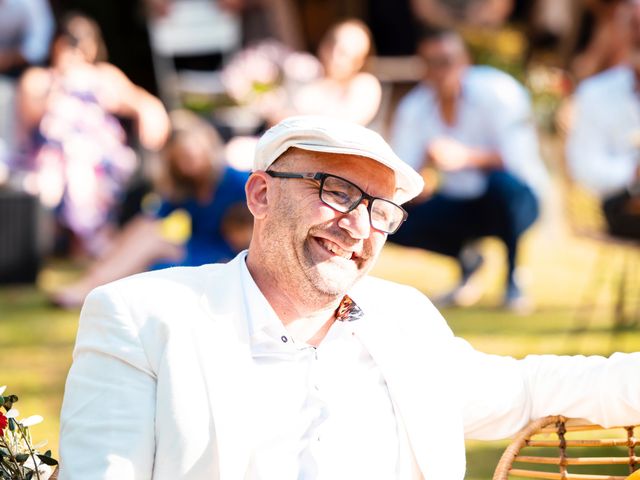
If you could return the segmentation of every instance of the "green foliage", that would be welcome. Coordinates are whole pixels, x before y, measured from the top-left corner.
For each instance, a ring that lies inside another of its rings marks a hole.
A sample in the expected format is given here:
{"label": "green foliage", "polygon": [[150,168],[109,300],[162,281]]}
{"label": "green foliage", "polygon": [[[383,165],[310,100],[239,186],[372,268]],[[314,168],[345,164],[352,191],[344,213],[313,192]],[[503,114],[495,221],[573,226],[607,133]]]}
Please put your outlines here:
{"label": "green foliage", "polygon": [[[0,409],[0,475],[3,479],[12,480],[28,480],[34,477],[38,480],[47,480],[53,472],[52,467],[58,464],[49,451],[42,456],[35,448],[29,427],[42,421],[42,417],[36,416],[15,420],[19,413],[16,409],[12,408],[14,403],[18,401],[17,395],[7,395],[2,398],[3,413]],[[6,386],[0,387],[0,393],[4,393]]]}

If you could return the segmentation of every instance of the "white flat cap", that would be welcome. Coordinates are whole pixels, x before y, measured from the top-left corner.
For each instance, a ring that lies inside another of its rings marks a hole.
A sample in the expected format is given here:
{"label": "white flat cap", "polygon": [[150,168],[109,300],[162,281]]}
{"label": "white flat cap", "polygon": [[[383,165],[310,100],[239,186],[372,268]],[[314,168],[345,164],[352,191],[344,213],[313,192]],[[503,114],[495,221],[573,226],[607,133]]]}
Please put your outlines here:
{"label": "white flat cap", "polygon": [[370,158],[386,166],[395,172],[396,184],[395,200],[402,204],[422,192],[424,181],[420,175],[396,155],[388,144],[378,133],[357,124],[322,116],[295,116],[286,118],[263,134],[256,147],[253,170],[265,170],[289,148],[294,147],[305,150],[330,153],[353,155]]}

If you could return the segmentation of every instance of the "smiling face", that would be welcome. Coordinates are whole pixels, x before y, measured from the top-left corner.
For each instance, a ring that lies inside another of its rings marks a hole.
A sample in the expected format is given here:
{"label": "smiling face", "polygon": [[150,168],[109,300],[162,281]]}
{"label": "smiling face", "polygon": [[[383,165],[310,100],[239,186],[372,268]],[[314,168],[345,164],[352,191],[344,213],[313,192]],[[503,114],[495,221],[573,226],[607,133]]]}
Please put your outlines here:
{"label": "smiling face", "polygon": [[[262,173],[266,183],[268,202],[263,218],[257,218],[255,232],[250,254],[258,255],[260,268],[269,272],[267,276],[277,281],[277,288],[296,293],[296,297],[315,303],[326,303],[340,297],[372,268],[384,244],[387,235],[371,227],[365,201],[348,214],[340,213],[323,203],[319,197],[319,182],[313,180],[272,178]],[[368,158],[291,149],[272,166],[271,170],[291,172],[326,172],[342,177],[354,183],[371,195],[392,200],[395,188],[395,176],[390,169]]]}

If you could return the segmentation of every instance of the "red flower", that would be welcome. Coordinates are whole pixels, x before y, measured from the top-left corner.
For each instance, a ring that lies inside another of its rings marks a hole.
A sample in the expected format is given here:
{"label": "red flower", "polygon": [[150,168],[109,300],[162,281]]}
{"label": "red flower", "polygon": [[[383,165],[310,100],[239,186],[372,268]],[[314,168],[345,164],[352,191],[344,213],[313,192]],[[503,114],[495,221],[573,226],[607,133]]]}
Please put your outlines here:
{"label": "red flower", "polygon": [[4,430],[7,426],[8,425],[8,421],[4,414],[1,411],[0,414],[0,435],[2,435]]}

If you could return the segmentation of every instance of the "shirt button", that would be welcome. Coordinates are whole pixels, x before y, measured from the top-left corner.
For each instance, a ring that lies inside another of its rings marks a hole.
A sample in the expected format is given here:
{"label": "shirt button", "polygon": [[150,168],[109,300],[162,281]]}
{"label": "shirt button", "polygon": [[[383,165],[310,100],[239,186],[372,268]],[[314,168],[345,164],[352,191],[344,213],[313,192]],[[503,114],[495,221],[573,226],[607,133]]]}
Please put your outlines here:
{"label": "shirt button", "polygon": [[281,340],[283,343],[287,343],[288,342],[288,338],[287,337],[283,335],[282,337],[281,335]]}

